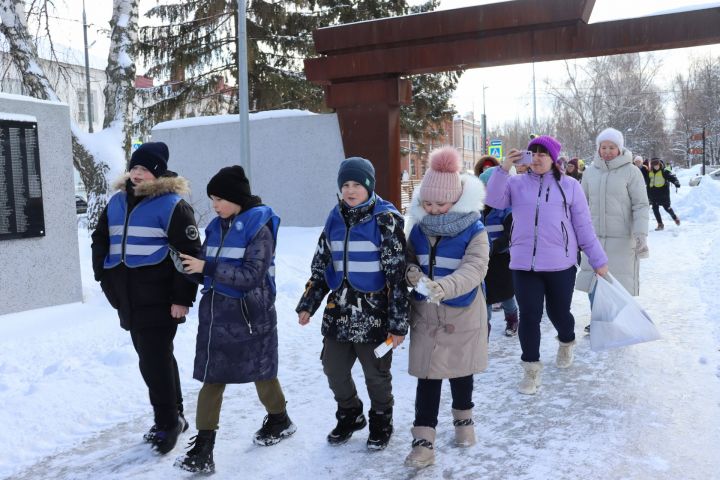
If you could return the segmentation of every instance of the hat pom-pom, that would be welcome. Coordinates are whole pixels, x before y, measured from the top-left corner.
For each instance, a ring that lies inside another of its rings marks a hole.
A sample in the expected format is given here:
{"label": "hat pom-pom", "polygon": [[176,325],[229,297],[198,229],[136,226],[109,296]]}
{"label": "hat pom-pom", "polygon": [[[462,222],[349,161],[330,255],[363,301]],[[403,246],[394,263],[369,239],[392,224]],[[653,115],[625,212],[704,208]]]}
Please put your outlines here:
{"label": "hat pom-pom", "polygon": [[435,171],[438,172],[459,173],[461,169],[461,160],[457,149],[451,146],[447,146],[434,150],[430,155],[430,168]]}

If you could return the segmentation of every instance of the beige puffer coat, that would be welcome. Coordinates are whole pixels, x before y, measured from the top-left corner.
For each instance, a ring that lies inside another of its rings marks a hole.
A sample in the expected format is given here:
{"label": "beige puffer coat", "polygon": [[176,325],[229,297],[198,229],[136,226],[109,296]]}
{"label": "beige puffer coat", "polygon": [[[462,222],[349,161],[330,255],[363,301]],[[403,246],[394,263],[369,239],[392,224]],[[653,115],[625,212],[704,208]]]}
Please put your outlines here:
{"label": "beige puffer coat", "polygon": [[[624,148],[622,154],[609,162],[602,160],[596,152],[592,165],[586,169],[581,183],[589,204],[594,229],[609,259],[608,265],[610,273],[619,280],[628,292],[635,296],[639,295],[639,260],[635,254],[636,236],[648,234],[649,205],[645,183],[642,173],[632,162],[632,153]],[[591,290],[595,282],[595,273],[583,254],[581,268],[576,281],[576,289],[587,292]]]}
{"label": "beige puffer coat", "polygon": [[[474,300],[468,307],[460,308],[420,301],[411,296],[411,316],[409,374],[419,378],[440,379],[461,377],[480,372],[486,369],[488,352],[487,308],[483,292],[480,288]],[[489,246],[487,233],[483,231],[473,237],[466,250],[459,267],[452,274],[437,280],[444,290],[446,298],[453,298],[466,293],[479,286],[486,275],[489,257]],[[476,177],[462,174],[463,193],[460,199],[452,208],[452,212],[482,211],[485,188]],[[406,231],[408,235],[414,225],[426,215],[416,194],[411,204],[409,216],[406,222]],[[412,244],[408,241],[408,267],[419,267]]]}

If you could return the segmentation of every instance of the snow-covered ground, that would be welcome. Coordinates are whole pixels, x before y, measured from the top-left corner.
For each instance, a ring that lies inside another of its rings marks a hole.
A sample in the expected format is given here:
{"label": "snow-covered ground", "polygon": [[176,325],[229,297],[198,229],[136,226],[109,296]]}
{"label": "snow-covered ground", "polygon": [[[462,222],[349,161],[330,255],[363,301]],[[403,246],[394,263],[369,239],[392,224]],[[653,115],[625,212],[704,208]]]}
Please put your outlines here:
{"label": "snow-covered ground", "polygon": [[[683,222],[678,228],[666,217],[666,231],[649,233],[650,258],[642,263],[640,302],[654,319],[664,337],[660,341],[594,354],[581,330],[590,317],[587,297],[578,292],[573,303],[579,339],[574,367],[560,371],[553,365],[557,343],[548,320],[544,322],[542,356],[546,363],[543,385],[536,396],[521,396],[515,389],[521,375],[518,339],[503,337],[501,313],[494,314],[488,371],[476,377],[475,395],[478,444],[466,450],[453,447],[449,389],[444,389],[436,444],[437,464],[419,472],[402,466],[410,447],[415,379],[407,375],[407,344],[394,357],[395,433],[387,450],[370,454],[365,447],[367,430],[357,433],[346,446],[330,447],[324,437],[334,425],[335,406],[319,361],[321,342],[318,314],[306,328],[298,327],[294,307],[305,282],[319,229],[281,228],[278,250],[278,300],[280,340],[280,379],[289,402],[288,411],[299,429],[294,436],[274,447],[255,447],[250,440],[265,415],[252,385],[232,385],[226,392],[216,450],[217,478],[290,479],[322,478],[391,479],[407,478],[564,479],[716,479],[720,466],[716,448],[720,443],[720,361],[717,313],[720,309],[720,182],[707,180],[694,189],[686,185],[693,172],[679,172],[683,186],[672,201]],[[143,479],[192,477],[171,466],[194,431],[184,434],[175,450],[163,458],[151,452],[141,437],[153,420],[131,342],[91,276],[88,232],[79,230],[85,302],[0,316],[0,479]],[[193,310],[187,324],[181,326],[175,344],[185,391],[187,417],[192,422],[199,383],[191,379],[197,319]],[[367,399],[359,367],[355,373],[361,397]]]}

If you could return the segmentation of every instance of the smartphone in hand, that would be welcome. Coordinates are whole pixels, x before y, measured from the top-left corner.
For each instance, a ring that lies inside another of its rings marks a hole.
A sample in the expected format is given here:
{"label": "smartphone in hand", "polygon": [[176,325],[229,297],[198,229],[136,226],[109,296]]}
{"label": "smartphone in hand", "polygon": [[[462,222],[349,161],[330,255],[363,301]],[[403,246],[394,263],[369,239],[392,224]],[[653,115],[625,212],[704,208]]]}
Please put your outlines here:
{"label": "smartphone in hand", "polygon": [[528,165],[532,163],[533,153],[533,152],[532,152],[528,150],[522,152],[523,155],[521,159],[516,162],[517,164],[524,165]]}

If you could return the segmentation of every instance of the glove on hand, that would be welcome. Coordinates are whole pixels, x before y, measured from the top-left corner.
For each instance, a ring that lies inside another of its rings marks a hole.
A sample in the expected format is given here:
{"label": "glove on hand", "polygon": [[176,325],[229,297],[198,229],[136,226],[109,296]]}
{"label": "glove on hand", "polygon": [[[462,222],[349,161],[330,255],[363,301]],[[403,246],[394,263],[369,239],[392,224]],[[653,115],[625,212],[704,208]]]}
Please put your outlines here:
{"label": "glove on hand", "polygon": [[640,259],[645,259],[649,257],[649,249],[647,243],[647,235],[638,235],[635,240],[636,240],[635,252],[637,257]]}
{"label": "glove on hand", "polygon": [[415,287],[424,275],[422,271],[418,268],[414,266],[407,269],[406,275],[406,279],[411,287]]}
{"label": "glove on hand", "polygon": [[445,293],[442,287],[436,282],[427,278],[424,283],[428,291],[427,298],[429,302],[434,303],[439,305],[440,301],[445,297]]}

